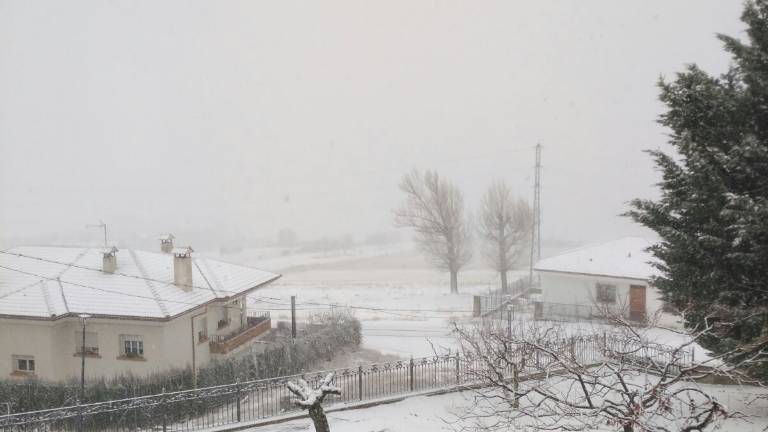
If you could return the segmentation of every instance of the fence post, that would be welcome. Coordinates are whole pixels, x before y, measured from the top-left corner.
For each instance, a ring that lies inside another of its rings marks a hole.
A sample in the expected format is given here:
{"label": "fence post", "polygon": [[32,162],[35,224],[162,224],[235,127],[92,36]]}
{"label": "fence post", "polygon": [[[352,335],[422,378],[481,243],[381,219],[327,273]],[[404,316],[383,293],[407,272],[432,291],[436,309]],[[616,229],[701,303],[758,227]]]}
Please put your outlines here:
{"label": "fence post", "polygon": [[84,432],[85,428],[84,421],[84,417],[82,405],[82,400],[81,401],[78,397],[78,431],[80,432]]}
{"label": "fence post", "polygon": [[238,423],[241,422],[241,388],[239,378],[236,382],[236,418]]}
{"label": "fence post", "polygon": [[473,296],[473,317],[479,317],[481,314],[481,300],[480,296]]}
{"label": "fence post", "polygon": [[456,378],[456,383],[458,386],[461,382],[460,375],[460,359],[458,353],[455,358]]}
{"label": "fence post", "polygon": [[162,389],[161,403],[162,415],[162,430],[163,432],[167,432],[167,413],[166,398],[165,396],[166,390],[164,386]]}
{"label": "fence post", "polygon": [[415,391],[414,390],[414,361],[412,356],[411,356],[409,364],[409,387],[411,392]]}
{"label": "fence post", "polygon": [[519,408],[519,399],[517,395],[519,388],[519,372],[517,364],[513,362],[513,389],[514,393],[513,398],[513,408]]}
{"label": "fence post", "polygon": [[606,333],[607,332],[603,331],[603,355],[606,356],[607,356],[608,352],[607,341]]}
{"label": "fence post", "polygon": [[358,384],[359,400],[362,401],[363,399],[363,369],[361,364],[359,364],[358,369]]}

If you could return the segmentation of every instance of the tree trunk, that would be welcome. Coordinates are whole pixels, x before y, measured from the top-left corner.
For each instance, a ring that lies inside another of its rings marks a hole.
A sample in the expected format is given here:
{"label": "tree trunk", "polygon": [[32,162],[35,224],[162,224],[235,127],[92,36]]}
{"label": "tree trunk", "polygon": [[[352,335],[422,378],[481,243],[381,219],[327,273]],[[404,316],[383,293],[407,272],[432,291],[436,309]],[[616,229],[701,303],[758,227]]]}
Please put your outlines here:
{"label": "tree trunk", "polygon": [[315,432],[330,432],[329,424],[328,423],[327,418],[321,405],[320,404],[316,404],[309,409],[309,416],[313,421],[315,428]]}
{"label": "tree trunk", "polygon": [[632,424],[628,424],[623,426],[623,432],[633,432],[634,430]]}
{"label": "tree trunk", "polygon": [[507,273],[506,271],[502,271],[500,274],[501,280],[501,285],[502,291],[506,293],[508,284],[507,281]]}
{"label": "tree trunk", "polygon": [[458,283],[457,274],[458,272],[454,270],[450,270],[450,274],[451,294],[457,294],[458,292]]}

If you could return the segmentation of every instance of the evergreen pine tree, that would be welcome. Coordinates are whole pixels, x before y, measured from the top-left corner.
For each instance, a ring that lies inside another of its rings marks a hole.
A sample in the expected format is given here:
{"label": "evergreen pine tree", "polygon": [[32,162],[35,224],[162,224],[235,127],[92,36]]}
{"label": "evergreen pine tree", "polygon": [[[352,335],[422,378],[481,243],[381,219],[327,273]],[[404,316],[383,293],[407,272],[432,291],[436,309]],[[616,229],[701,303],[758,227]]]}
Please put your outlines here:
{"label": "evergreen pine tree", "polygon": [[[663,274],[655,282],[668,303],[685,312],[686,326],[700,326],[705,322],[716,323],[716,333],[702,341],[705,347],[719,353],[743,346],[740,357],[768,349],[768,0],[755,0],[747,3],[741,19],[747,26],[748,42],[724,35],[717,35],[734,60],[727,73],[714,78],[692,64],[672,82],[660,81],[660,99],[668,107],[659,122],[671,130],[670,141],[677,154],[672,155],[657,151],[649,151],[662,174],[660,200],[634,200],[628,215],[659,234],[662,241],[651,250],[662,262],[659,267]],[[768,379],[768,365],[754,367],[751,373]]]}

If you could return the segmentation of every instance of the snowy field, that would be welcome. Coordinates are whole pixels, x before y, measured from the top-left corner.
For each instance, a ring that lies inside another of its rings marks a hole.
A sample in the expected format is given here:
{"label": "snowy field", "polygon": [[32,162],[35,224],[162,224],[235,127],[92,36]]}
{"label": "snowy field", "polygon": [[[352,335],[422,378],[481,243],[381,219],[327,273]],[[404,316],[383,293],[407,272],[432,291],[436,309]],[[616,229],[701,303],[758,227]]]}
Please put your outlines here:
{"label": "snowy field", "polygon": [[[460,274],[460,295],[450,295],[448,285],[448,275],[434,269],[408,245],[398,245],[385,248],[364,248],[334,253],[286,255],[276,249],[247,251],[236,255],[224,255],[219,258],[282,273],[283,277],[267,288],[256,292],[250,298],[250,309],[270,310],[274,321],[290,321],[290,295],[296,295],[299,321],[315,313],[327,311],[334,306],[351,307],[363,326],[363,351],[375,351],[380,357],[345,355],[334,367],[350,366],[360,362],[388,361],[397,357],[402,358],[427,356],[456,349],[456,342],[450,334],[453,320],[468,325],[472,312],[472,295],[487,293],[498,286],[497,276],[493,272],[475,264]],[[458,430],[454,414],[470,404],[471,391],[431,397],[414,397],[401,402],[365,409],[333,412],[328,415],[333,432],[357,431],[388,432],[418,430],[424,432]],[[738,410],[749,417],[745,420],[729,419],[720,430],[744,432],[764,430],[768,425],[765,402],[751,405],[745,402],[757,391],[735,387],[703,385],[731,410]],[[603,325],[587,322],[559,324],[565,332],[572,334],[592,334],[606,330]],[[681,334],[652,328],[647,335],[657,343],[677,345],[687,340]],[[265,429],[277,431],[302,431],[313,430],[309,418],[270,426]],[[697,346],[696,358],[701,360],[706,354]],[[524,270],[511,278],[527,275]]]}
{"label": "snowy field", "polygon": [[283,277],[266,288],[255,292],[249,299],[251,310],[269,310],[274,321],[290,321],[290,295],[296,295],[298,319],[329,310],[334,306],[351,307],[363,325],[363,348],[404,358],[434,355],[434,350],[444,352],[456,345],[449,334],[452,320],[466,320],[472,316],[472,295],[486,293],[499,285],[495,273],[476,265],[459,274],[460,294],[450,295],[448,274],[433,269],[409,244],[378,248],[364,248],[313,254],[285,255],[274,249],[247,250],[235,255],[223,255],[218,258],[281,273]]}
{"label": "snowy field", "polygon": [[[412,431],[429,432],[457,431],[461,428],[455,423],[457,414],[471,405],[472,392],[462,392],[436,396],[422,396],[407,399],[401,402],[387,404],[365,409],[332,412],[327,415],[332,432],[408,432]],[[763,432],[768,425],[768,419],[765,415],[768,405],[765,400],[752,403],[756,395],[766,394],[766,390],[747,387],[743,388],[709,385],[700,386],[721,401],[730,412],[739,412],[744,415],[745,419],[727,419],[718,430],[732,432]],[[265,430],[284,432],[313,430],[311,422],[308,418],[260,428],[255,428],[254,431]],[[615,431],[615,428],[607,428],[603,431]],[[526,431],[523,426],[515,430]]]}
{"label": "snowy field", "polygon": [[[290,295],[296,295],[298,321],[314,313],[328,311],[336,305],[351,308],[361,321],[363,328],[363,348],[402,358],[429,356],[455,350],[456,344],[451,334],[452,322],[467,323],[472,315],[472,295],[487,293],[499,285],[497,274],[476,262],[459,274],[460,292],[457,296],[449,293],[448,274],[432,268],[409,243],[382,247],[363,247],[349,250],[298,254],[276,248],[245,250],[239,254],[222,255],[217,258],[253,266],[283,274],[282,278],[266,288],[255,292],[249,299],[251,310],[269,310],[274,321],[290,321]],[[591,334],[604,331],[605,327],[593,322],[559,324],[574,334]],[[686,341],[685,337],[672,332],[655,329],[650,331],[651,338],[658,343],[677,345]],[[527,272],[523,270],[510,275],[510,280],[527,276]],[[696,348],[697,360],[706,355],[701,348]],[[367,356],[366,361],[376,361]]]}

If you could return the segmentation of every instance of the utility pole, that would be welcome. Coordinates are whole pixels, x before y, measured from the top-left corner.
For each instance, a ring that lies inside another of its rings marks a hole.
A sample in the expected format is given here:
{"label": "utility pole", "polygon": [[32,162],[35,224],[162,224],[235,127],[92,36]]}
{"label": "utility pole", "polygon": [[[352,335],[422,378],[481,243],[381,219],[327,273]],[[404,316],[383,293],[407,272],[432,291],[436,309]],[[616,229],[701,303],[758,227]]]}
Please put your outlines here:
{"label": "utility pole", "polygon": [[541,187],[540,183],[541,161],[541,144],[537,143],[535,147],[535,171],[534,188],[533,211],[533,221],[531,231],[530,261],[529,268],[529,284],[533,287],[533,269],[535,262],[541,259],[541,238],[540,234],[541,228],[541,214],[540,191]]}
{"label": "utility pole", "polygon": [[86,228],[101,228],[103,229],[104,239],[104,247],[106,250],[108,244],[107,239],[107,226],[104,222],[100,220],[98,224],[88,224],[87,223]]}
{"label": "utility pole", "polygon": [[90,316],[86,314],[80,314],[79,316],[80,322],[82,326],[82,334],[81,357],[81,374],[80,397],[80,404],[83,404],[85,400],[85,366],[86,344],[86,327],[87,321]]}
{"label": "utility pole", "polygon": [[291,296],[291,334],[293,339],[297,338],[296,337],[296,315],[295,302],[296,296],[294,295],[295,296]]}

